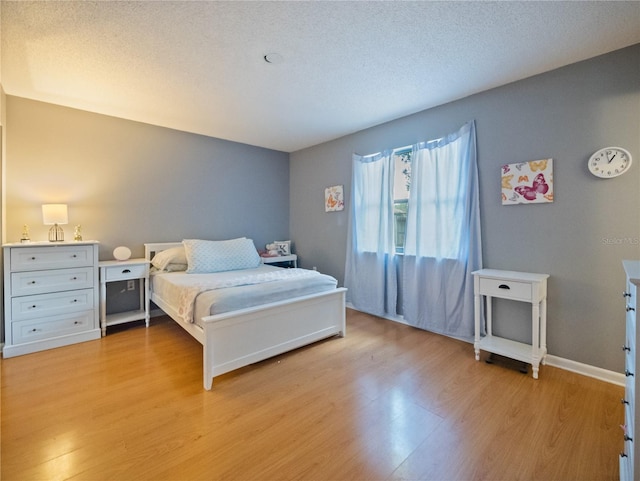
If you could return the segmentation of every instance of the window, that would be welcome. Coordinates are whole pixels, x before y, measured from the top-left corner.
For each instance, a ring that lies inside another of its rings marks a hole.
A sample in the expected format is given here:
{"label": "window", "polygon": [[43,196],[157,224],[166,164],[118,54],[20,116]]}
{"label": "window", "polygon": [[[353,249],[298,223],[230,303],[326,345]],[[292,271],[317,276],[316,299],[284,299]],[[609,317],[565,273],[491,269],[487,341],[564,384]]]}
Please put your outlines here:
{"label": "window", "polygon": [[395,253],[403,253],[406,239],[407,212],[411,180],[411,163],[413,151],[411,147],[405,147],[407,148],[397,149],[393,152],[394,162],[394,188],[393,192],[394,206],[394,231]]}

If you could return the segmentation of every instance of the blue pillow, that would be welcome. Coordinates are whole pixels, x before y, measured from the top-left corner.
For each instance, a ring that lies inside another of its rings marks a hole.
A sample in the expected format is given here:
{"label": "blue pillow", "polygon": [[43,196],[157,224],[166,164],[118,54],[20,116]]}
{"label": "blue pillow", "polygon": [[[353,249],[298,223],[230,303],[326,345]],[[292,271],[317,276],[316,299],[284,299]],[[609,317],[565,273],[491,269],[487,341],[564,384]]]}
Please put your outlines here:
{"label": "blue pillow", "polygon": [[194,239],[187,239],[183,240],[188,266],[186,273],[202,273],[219,272],[255,268],[260,265],[260,258],[252,239],[242,238],[219,241],[214,241]]}

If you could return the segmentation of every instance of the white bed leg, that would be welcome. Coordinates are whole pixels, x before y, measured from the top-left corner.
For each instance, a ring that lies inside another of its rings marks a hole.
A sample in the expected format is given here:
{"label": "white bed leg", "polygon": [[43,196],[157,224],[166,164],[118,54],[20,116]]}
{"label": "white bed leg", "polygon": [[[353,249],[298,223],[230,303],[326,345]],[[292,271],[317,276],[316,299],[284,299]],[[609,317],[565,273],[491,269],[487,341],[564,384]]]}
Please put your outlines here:
{"label": "white bed leg", "polygon": [[207,347],[207,342],[203,346],[203,384],[205,390],[211,390],[213,381],[213,349]]}

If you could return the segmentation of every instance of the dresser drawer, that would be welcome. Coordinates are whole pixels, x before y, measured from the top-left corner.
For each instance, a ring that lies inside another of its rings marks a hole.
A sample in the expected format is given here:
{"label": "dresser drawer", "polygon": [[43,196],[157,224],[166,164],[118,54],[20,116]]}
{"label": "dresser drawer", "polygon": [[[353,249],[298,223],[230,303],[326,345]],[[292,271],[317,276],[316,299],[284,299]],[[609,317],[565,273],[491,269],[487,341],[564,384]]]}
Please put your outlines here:
{"label": "dresser drawer", "polygon": [[633,438],[635,433],[633,421],[634,417],[634,411],[633,400],[631,399],[627,400],[626,398],[624,399],[628,401],[624,406],[625,410],[624,427],[626,432],[629,437]]}
{"label": "dresser drawer", "polygon": [[636,353],[636,327],[635,318],[627,313],[626,322],[626,329],[625,346],[630,349],[626,352],[635,359]]}
{"label": "dresser drawer", "polygon": [[480,278],[479,281],[479,286],[480,294],[488,296],[528,301],[532,301],[532,287],[531,283],[520,282],[500,279]]}
{"label": "dresser drawer", "polygon": [[73,290],[77,289],[92,288],[94,284],[94,271],[93,267],[85,267],[81,268],[38,271],[33,271],[15,272],[11,274],[11,293],[12,297],[22,296],[52,292]]}
{"label": "dresser drawer", "polygon": [[67,246],[27,247],[21,248],[17,247],[11,249],[10,268],[12,272],[27,270],[39,270],[61,268],[68,268],[90,266],[94,265],[94,251],[93,246],[89,245]]}
{"label": "dresser drawer", "polygon": [[78,290],[19,297],[11,298],[12,320],[21,320],[74,312],[90,309],[94,308],[94,289]]}
{"label": "dresser drawer", "polygon": [[17,344],[52,338],[53,337],[66,335],[93,329],[95,324],[94,311],[84,311],[76,313],[61,315],[22,321],[12,322],[12,338],[13,344]]}
{"label": "dresser drawer", "polygon": [[124,265],[120,266],[116,265],[102,268],[107,281],[111,281],[132,279],[136,279],[146,276],[147,267],[146,263],[141,265]]}

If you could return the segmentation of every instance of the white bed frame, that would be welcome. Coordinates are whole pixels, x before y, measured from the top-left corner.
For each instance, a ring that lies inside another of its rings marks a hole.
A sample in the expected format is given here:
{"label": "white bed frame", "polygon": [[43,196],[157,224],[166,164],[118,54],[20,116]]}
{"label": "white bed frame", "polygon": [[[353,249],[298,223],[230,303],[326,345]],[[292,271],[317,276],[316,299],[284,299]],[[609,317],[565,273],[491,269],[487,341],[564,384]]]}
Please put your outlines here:
{"label": "white bed frame", "polygon": [[[205,390],[211,390],[213,377],[315,342],[336,335],[344,337],[346,333],[345,302],[346,287],[333,290],[206,317],[202,319],[203,329],[194,323],[182,321],[175,308],[153,292],[150,293],[152,301],[184,329],[203,345],[203,381]],[[151,260],[155,254],[166,249],[182,245],[179,241],[169,243],[145,243],[145,258]]]}

